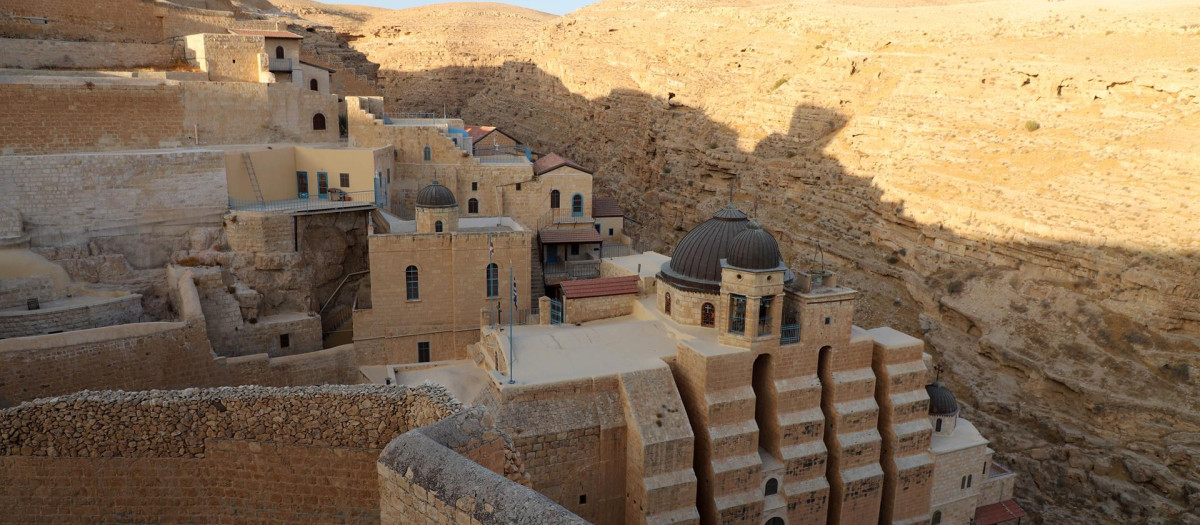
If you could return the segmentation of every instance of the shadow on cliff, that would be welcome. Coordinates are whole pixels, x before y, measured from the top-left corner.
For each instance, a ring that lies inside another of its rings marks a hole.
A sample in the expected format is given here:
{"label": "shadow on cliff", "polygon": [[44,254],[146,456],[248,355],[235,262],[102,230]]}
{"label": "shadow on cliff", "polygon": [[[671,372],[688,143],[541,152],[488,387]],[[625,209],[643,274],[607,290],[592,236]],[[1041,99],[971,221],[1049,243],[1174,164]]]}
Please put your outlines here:
{"label": "shadow on cliff", "polygon": [[[631,220],[626,227],[642,248],[668,253],[687,231],[732,200],[776,235],[789,265],[798,269],[824,265],[842,274],[847,283],[860,290],[855,323],[868,326],[883,324],[923,336],[967,408],[965,412],[991,439],[998,458],[1019,470],[1017,497],[1041,522],[1186,513],[1192,492],[1200,493],[1198,460],[1144,460],[1150,455],[1126,443],[1170,441],[1173,431],[1200,430],[1200,415],[1187,410],[1189,394],[1198,382],[1193,363],[1200,349],[1178,338],[1168,339],[1140,319],[1114,313],[1104,303],[1114,291],[1095,282],[1107,272],[1120,272],[1085,259],[1094,257],[1115,265],[1162,255],[1047,241],[1034,245],[965,237],[939,224],[922,224],[904,209],[904,203],[889,201],[868,174],[855,174],[825,150],[849,122],[842,112],[818,106],[796,105],[788,122],[739,122],[749,135],[786,126],[787,130],[747,141],[737,129],[688,104],[688,94],[617,89],[593,98],[571,92],[560,79],[529,62],[510,62],[498,67],[451,67],[419,72],[379,71],[388,111],[443,111],[470,124],[498,126],[542,153],[557,152],[595,170],[596,195],[617,197]],[[971,302],[1008,300],[997,319],[983,319],[970,308]],[[1135,385],[1142,390],[1139,400],[1112,393],[1116,385]],[[1080,467],[1081,456],[1101,457],[1089,472]],[[1189,300],[1189,289],[1176,288],[1179,304]],[[1103,369],[1102,377],[1078,371],[1086,367]],[[992,331],[1003,331],[1009,339],[991,339]],[[1200,439],[1190,445],[1200,458]],[[1054,265],[1072,257],[1064,271]]]}

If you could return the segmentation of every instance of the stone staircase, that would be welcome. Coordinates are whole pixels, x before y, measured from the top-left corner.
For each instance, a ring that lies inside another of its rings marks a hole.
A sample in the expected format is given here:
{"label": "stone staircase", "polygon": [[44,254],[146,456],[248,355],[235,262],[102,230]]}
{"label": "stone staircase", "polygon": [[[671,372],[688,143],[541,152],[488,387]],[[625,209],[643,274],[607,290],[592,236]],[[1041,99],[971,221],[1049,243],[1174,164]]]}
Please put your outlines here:
{"label": "stone staircase", "polygon": [[546,294],[544,275],[542,266],[540,260],[540,253],[538,246],[537,238],[535,237],[531,249],[531,258],[530,303],[531,307],[536,306],[539,298]]}

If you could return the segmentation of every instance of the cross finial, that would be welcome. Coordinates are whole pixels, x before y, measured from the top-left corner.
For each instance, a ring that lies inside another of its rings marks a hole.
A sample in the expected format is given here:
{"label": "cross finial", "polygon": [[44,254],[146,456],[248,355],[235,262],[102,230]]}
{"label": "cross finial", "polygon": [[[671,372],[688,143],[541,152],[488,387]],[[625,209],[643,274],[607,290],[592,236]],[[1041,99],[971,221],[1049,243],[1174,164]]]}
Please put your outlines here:
{"label": "cross finial", "polygon": [[932,368],[935,372],[935,382],[940,382],[940,374],[944,371],[944,367],[939,363]]}

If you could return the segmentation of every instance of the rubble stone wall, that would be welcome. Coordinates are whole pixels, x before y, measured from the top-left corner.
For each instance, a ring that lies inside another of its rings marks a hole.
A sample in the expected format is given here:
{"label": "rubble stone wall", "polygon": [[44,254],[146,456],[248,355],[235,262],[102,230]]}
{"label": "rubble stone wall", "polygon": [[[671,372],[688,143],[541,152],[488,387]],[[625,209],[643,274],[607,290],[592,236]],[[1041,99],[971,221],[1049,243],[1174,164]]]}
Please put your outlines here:
{"label": "rubble stone wall", "polygon": [[229,519],[259,523],[378,523],[379,487],[374,465],[380,451],[393,437],[452,415],[462,407],[441,386],[429,385],[414,388],[359,385],[291,388],[251,387],[132,392],[83,392],[69,396],[39,400],[0,412],[0,484],[11,489],[0,494],[0,507],[7,509],[1,523],[85,523],[127,521],[185,521],[197,515],[213,521]]}
{"label": "rubble stone wall", "polygon": [[0,35],[8,37],[35,38],[54,38],[80,40],[133,42],[157,42],[163,39],[162,24],[156,17],[156,3],[134,0],[112,0],[101,7],[94,3],[71,0],[0,0]]}
{"label": "rubble stone wall", "polygon": [[0,339],[45,334],[132,323],[139,321],[143,313],[141,300],[142,296],[138,294],[131,294],[97,303],[74,307],[64,307],[30,311],[0,312]]}
{"label": "rubble stone wall", "polygon": [[143,68],[169,68],[182,59],[182,48],[172,44],[155,44],[104,42],[84,42],[52,40],[0,38],[0,67],[30,69],[120,69]]}

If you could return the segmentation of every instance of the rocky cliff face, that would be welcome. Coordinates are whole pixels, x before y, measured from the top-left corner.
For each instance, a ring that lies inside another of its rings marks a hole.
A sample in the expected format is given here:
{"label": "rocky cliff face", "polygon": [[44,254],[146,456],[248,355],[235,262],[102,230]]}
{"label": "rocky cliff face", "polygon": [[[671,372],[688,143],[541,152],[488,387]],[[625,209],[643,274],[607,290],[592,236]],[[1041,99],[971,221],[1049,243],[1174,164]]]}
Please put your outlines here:
{"label": "rocky cliff face", "polygon": [[732,199],[774,231],[793,267],[832,266],[861,291],[858,325],[888,324],[923,336],[967,408],[966,415],[982,427],[1002,459],[1020,470],[1019,498],[1045,522],[1200,523],[1200,212],[1195,129],[1200,123],[1199,83],[1200,7],[1183,3],[1054,3],[1020,0],[934,7],[919,1],[858,4],[741,1],[718,7],[696,0],[604,1],[555,20],[490,5],[467,26],[428,10],[387,12],[336,22],[359,36],[351,45],[382,66],[378,81],[392,111],[448,110],[472,123],[498,125],[543,151],[558,151],[596,170],[597,193],[615,196],[631,214],[633,234],[647,246],[668,251],[684,232]]}

